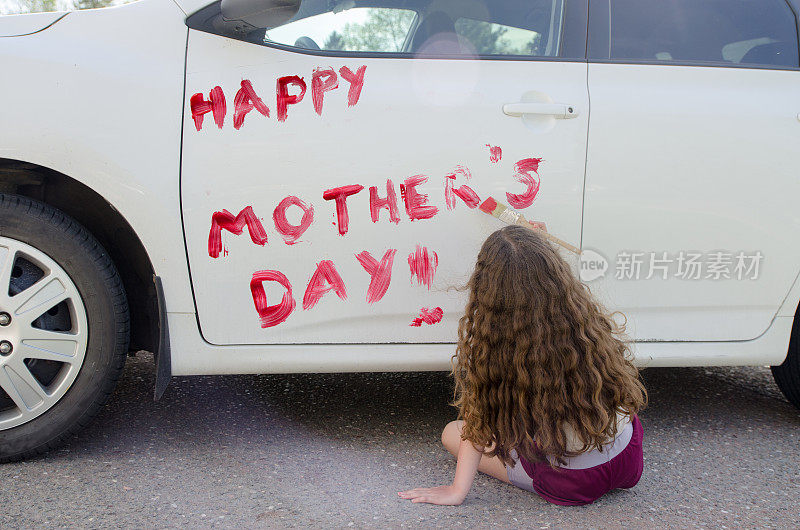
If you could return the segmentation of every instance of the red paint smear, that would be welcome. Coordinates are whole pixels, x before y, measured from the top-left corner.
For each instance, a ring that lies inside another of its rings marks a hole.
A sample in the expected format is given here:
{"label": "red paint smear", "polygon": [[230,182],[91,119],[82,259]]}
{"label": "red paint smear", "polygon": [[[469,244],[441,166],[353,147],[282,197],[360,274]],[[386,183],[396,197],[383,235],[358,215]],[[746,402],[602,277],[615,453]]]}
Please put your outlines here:
{"label": "red paint smear", "polygon": [[464,176],[466,180],[471,180],[472,178],[472,174],[470,170],[466,167],[461,165],[456,165],[454,171],[454,175],[456,176],[460,175]]}
{"label": "red paint smear", "polygon": [[370,187],[370,211],[372,222],[377,223],[379,219],[379,213],[382,208],[387,208],[389,212],[391,222],[398,224],[400,220],[398,212],[397,199],[393,182],[387,178],[386,187],[387,196],[384,200],[378,196],[378,190],[376,186]]}
{"label": "red paint smear", "polygon": [[363,86],[365,73],[367,67],[364,65],[359,68],[355,74],[346,66],[341,67],[339,71],[343,78],[351,84],[350,88],[348,92],[348,106],[351,107],[357,104],[359,100]]}
{"label": "red paint smear", "polygon": [[416,175],[406,179],[401,187],[401,193],[404,198],[405,206],[407,213],[412,221],[431,218],[438,213],[438,208],[432,205],[426,204],[428,199],[428,195],[420,193],[416,190],[416,186],[426,183],[428,179],[425,175]]}
{"label": "red paint smear", "polygon": [[[295,243],[310,226],[313,222],[314,212],[313,207],[307,204],[300,199],[294,196],[287,196],[278,204],[273,213],[273,219],[276,229],[282,236],[287,244],[291,245]],[[291,206],[297,206],[303,210],[303,214],[299,225],[296,226],[289,223],[284,212]]]}
{"label": "red paint smear", "polygon": [[313,71],[312,78],[312,99],[314,108],[318,115],[322,116],[322,112],[325,92],[338,88],[338,77],[335,71],[331,68],[325,69],[317,68]]}
{"label": "red paint smear", "polygon": [[356,258],[362,266],[371,276],[371,280],[367,292],[366,299],[368,303],[372,304],[382,299],[388,289],[391,279],[393,262],[397,249],[388,249],[384,255],[380,263],[368,252],[364,251],[356,255]]}
{"label": "red paint smear", "polygon": [[429,252],[428,248],[417,245],[414,253],[408,256],[408,263],[410,268],[412,281],[416,275],[418,284],[425,284],[430,291],[432,285],[436,270],[438,266],[438,256],[436,252],[432,251]]}
{"label": "red paint smear", "polygon": [[[288,112],[288,105],[298,104],[305,95],[307,86],[302,77],[296,76],[285,76],[277,79],[277,117],[280,122],[285,122]],[[300,93],[295,95],[288,94],[288,85],[292,85],[300,87]]]}
{"label": "red paint smear", "polygon": [[448,210],[453,210],[456,205],[456,197],[453,191],[453,182],[456,177],[453,173],[449,175],[446,175],[445,182],[445,200],[446,206]]}
{"label": "red paint smear", "polygon": [[468,207],[472,209],[476,208],[480,202],[480,198],[474,190],[470,187],[466,185],[463,185],[458,188],[453,190],[453,193],[463,200]]}
{"label": "red paint smear", "polygon": [[441,322],[443,315],[443,310],[439,307],[434,308],[433,310],[423,307],[420,312],[420,315],[411,322],[410,326],[415,327],[420,327],[424,323],[429,325],[433,325]]}
{"label": "red paint smear", "polygon": [[[264,270],[254,273],[250,283],[250,287],[255,307],[259,315],[262,328],[267,328],[275,326],[285,321],[295,308],[296,303],[292,295],[292,288],[290,283],[286,276],[277,271],[271,270]],[[265,291],[263,285],[264,281],[274,281],[283,286],[286,290],[280,303],[270,306],[268,305]]]}
{"label": "red paint smear", "polygon": [[234,113],[233,124],[235,129],[240,129],[243,124],[246,115],[254,108],[265,117],[269,117],[270,113],[269,109],[255,92],[249,80],[241,80],[241,87],[236,94],[234,101],[235,108]]}
{"label": "red paint smear", "polygon": [[267,243],[267,235],[261,222],[255,214],[251,206],[248,206],[240,211],[238,215],[234,217],[229,211],[223,209],[221,212],[215,212],[212,216],[212,221],[208,241],[208,252],[210,257],[217,258],[222,250],[222,244],[221,231],[224,229],[236,235],[241,235],[243,231],[244,226],[247,225],[251,240],[256,244],[263,246]]}
{"label": "red paint smear", "polygon": [[203,116],[209,112],[212,112],[215,123],[221,129],[224,124],[224,119],[227,112],[225,95],[221,87],[217,86],[210,91],[209,100],[205,100],[202,93],[196,93],[190,99],[190,104],[192,115],[197,131],[201,130],[203,122]]}
{"label": "red paint smear", "polygon": [[502,157],[502,151],[501,147],[497,146],[493,146],[490,144],[486,144],[490,151],[490,162],[497,163],[501,161]]}
{"label": "red paint smear", "polygon": [[323,200],[336,200],[336,211],[338,222],[338,231],[341,236],[347,233],[349,226],[349,218],[346,200],[348,196],[359,193],[364,187],[360,185],[349,185],[328,190],[323,193]]}
{"label": "red paint smear", "polygon": [[346,300],[347,296],[345,286],[343,281],[331,260],[324,260],[318,263],[316,270],[312,276],[306,289],[303,299],[303,309],[308,310],[314,307],[326,292],[334,290],[341,300]]}
{"label": "red paint smear", "polygon": [[456,197],[460,197],[468,207],[472,209],[476,208],[480,202],[480,198],[477,194],[471,187],[464,185],[454,189],[453,184],[458,174],[463,175],[467,181],[471,179],[472,175],[469,169],[463,166],[457,166],[453,174],[446,175],[445,184],[445,199],[446,205],[449,210],[453,210],[456,205]]}
{"label": "red paint smear", "polygon": [[492,214],[497,206],[497,202],[492,197],[488,197],[480,206],[479,209],[489,214]]}
{"label": "red paint smear", "polygon": [[515,178],[528,187],[523,194],[515,194],[507,193],[506,195],[510,205],[515,208],[520,209],[525,208],[531,205],[537,196],[540,186],[540,179],[538,173],[538,167],[542,160],[541,158],[531,158],[521,160],[515,164],[514,168],[516,173]]}
{"label": "red paint smear", "polygon": [[541,158],[530,158],[521,160],[515,164],[515,172],[528,172],[532,171],[534,172],[538,172],[539,163],[543,162]]}

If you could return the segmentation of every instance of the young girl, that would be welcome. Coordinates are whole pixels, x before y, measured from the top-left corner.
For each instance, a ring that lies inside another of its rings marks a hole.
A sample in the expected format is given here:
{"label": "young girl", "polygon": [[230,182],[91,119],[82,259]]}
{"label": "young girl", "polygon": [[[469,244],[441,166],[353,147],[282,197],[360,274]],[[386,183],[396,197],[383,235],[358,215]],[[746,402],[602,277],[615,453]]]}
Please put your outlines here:
{"label": "young girl", "polygon": [[569,505],[589,504],[613,488],[632,488],[638,481],[643,470],[642,427],[636,413],[646,405],[647,395],[611,315],[602,309],[552,246],[532,230],[510,225],[490,235],[480,250],[468,287],[470,293],[465,315],[460,319],[458,347],[454,356],[455,402],[462,420],[449,423],[442,432],[442,444],[458,460],[453,484],[431,488],[420,488],[399,492],[400,497],[417,502],[458,505],[466,498],[477,470],[537,494],[554,504]]}

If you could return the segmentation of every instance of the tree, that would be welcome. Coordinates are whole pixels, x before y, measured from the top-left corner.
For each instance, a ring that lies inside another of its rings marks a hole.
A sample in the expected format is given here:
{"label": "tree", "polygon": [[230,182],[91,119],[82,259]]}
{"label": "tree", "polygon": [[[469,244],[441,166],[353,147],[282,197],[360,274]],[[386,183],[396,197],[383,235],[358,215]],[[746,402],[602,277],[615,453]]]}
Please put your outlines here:
{"label": "tree", "polygon": [[[415,14],[406,10],[382,8],[370,8],[366,21],[359,23],[346,23],[340,33],[336,31],[331,32],[325,41],[324,49],[336,50],[383,52],[401,52]],[[528,42],[521,41],[521,33],[534,33],[526,30],[514,28],[516,32],[508,36],[509,28],[491,22],[461,18],[456,23],[456,32],[459,38],[469,42],[479,55],[540,55],[541,35],[535,32]]]}
{"label": "tree", "polygon": [[56,0],[22,0],[18,5],[20,6],[15,10],[11,10],[11,12],[22,13],[28,13],[52,11],[58,11],[58,6]]}
{"label": "tree", "polygon": [[0,14],[30,13],[88,9],[105,7],[126,2],[117,0],[17,0],[13,0],[5,4],[10,7],[5,7],[0,10]]}
{"label": "tree", "polygon": [[[520,28],[511,28],[488,22],[468,19],[462,19],[457,22],[457,31],[460,36],[470,42],[475,48],[477,53],[481,55],[540,55],[544,52],[540,48],[542,43],[541,34]],[[524,43],[520,41],[525,34],[533,34],[529,41]]]}
{"label": "tree", "polygon": [[84,9],[90,9],[108,7],[115,4],[115,0],[74,0],[73,4],[75,8],[79,10]]}
{"label": "tree", "polygon": [[327,38],[323,46],[323,49],[328,50],[342,50],[346,49],[346,44],[342,35],[336,31],[333,31]]}
{"label": "tree", "polygon": [[541,43],[541,34],[536,33],[534,37],[527,43],[521,52],[521,54],[526,55],[542,55],[544,51],[540,49]]}
{"label": "tree", "polygon": [[499,26],[494,27],[491,23],[476,20],[466,19],[460,19],[457,24],[457,30],[459,34],[473,45],[479,55],[485,55],[508,54],[510,46],[508,42],[501,38],[507,32],[506,28]]}
{"label": "tree", "polygon": [[342,31],[342,40],[344,44],[344,49],[351,51],[400,52],[415,14],[407,10],[374,8],[370,10],[366,21],[362,23],[347,23]]}

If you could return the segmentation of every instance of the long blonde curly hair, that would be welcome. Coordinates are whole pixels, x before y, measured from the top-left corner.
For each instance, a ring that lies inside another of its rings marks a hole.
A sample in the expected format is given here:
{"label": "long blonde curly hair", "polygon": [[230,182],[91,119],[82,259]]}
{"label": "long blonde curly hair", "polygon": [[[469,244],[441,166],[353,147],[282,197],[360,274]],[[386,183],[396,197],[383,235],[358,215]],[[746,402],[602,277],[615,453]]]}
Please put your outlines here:
{"label": "long blonde curly hair", "polygon": [[[464,423],[462,438],[487,449],[485,455],[499,457],[504,463],[514,465],[509,453],[513,448],[528,461],[540,461],[548,456],[552,465],[592,448],[600,449],[617,435],[617,413],[635,414],[646,405],[647,395],[622,334],[623,330],[592,296],[588,288],[577,279],[566,262],[546,240],[531,230],[517,226],[508,226],[490,235],[480,250],[474,271],[467,285],[469,297],[465,315],[460,319],[457,350],[452,359],[455,387],[454,402]],[[568,452],[564,425],[569,425],[582,446],[580,450]]]}

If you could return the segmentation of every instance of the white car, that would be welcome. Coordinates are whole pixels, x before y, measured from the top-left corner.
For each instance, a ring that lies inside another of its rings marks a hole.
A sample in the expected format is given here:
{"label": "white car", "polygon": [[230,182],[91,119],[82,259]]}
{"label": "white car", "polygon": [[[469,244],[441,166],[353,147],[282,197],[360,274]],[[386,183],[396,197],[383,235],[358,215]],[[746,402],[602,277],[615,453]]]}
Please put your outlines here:
{"label": "white car", "polygon": [[156,352],[158,397],[172,375],[361,371],[447,370],[465,300],[464,285],[483,239],[503,224],[476,207],[491,197],[546,225],[550,233],[583,249],[581,256],[565,251],[580,276],[609,307],[624,312],[640,366],[772,365],[778,384],[790,401],[800,407],[800,361],[797,308],[800,297],[800,63],[798,59],[798,0],[347,0],[145,0],[112,9],[0,17],[0,349],[0,460],[18,459],[47,450],[91,419],[113,388],[130,349]]}

